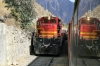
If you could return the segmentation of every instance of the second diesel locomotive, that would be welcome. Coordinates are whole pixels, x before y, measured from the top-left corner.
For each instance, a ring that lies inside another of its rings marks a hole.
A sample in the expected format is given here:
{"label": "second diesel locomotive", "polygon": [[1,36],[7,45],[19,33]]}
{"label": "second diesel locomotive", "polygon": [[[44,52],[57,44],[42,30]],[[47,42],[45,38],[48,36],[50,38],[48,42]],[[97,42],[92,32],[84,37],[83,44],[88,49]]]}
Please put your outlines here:
{"label": "second diesel locomotive", "polygon": [[79,24],[79,29],[78,27],[79,31],[79,35],[78,33],[79,41],[79,46],[78,44],[79,48],[83,49],[80,51],[85,53],[81,55],[87,55],[85,54],[89,55],[93,55],[92,56],[98,55],[99,51],[100,35],[100,22],[97,18],[91,17],[82,17],[81,19],[80,17]]}
{"label": "second diesel locomotive", "polygon": [[43,54],[58,55],[60,53],[63,40],[65,39],[63,39],[62,30],[62,22],[59,18],[55,17],[42,17],[38,19],[36,23],[36,28],[37,30],[32,37],[30,49],[30,50],[31,55],[34,51],[35,54]]}
{"label": "second diesel locomotive", "polygon": [[[70,44],[72,40],[70,40],[70,38],[74,38],[74,42],[77,43],[76,46],[79,50],[78,52],[77,50],[77,55],[82,56],[98,56],[96,55],[100,54],[100,50],[99,52],[100,48],[100,23],[99,19],[92,17],[83,17],[81,18],[80,18],[78,23],[76,27],[75,24],[73,28],[72,28],[73,24],[72,26],[72,21],[69,23],[68,28],[68,56],[70,59],[70,47],[69,49],[70,45]],[[72,45],[72,48],[75,47],[75,43],[73,47]],[[71,32],[75,33],[71,35]],[[72,30],[73,29],[73,32]]]}

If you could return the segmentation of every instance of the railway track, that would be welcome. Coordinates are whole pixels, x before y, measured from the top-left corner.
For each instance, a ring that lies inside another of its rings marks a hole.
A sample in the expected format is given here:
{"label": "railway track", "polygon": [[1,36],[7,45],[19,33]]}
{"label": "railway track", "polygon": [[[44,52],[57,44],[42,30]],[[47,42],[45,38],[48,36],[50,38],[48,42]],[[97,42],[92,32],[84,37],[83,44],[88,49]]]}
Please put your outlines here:
{"label": "railway track", "polygon": [[68,66],[67,52],[67,47],[66,49],[67,44],[65,43],[63,46],[61,54],[58,56],[46,56],[48,55],[44,56],[39,56],[28,65],[29,66]]}
{"label": "railway track", "polygon": [[68,66],[68,62],[67,58],[63,57],[53,57],[55,56],[51,57],[42,57],[40,56],[38,57],[27,66]]}
{"label": "railway track", "polygon": [[52,57],[46,57],[41,56],[37,57],[33,62],[32,60],[32,64],[31,62],[28,66],[50,66],[50,65],[52,62],[54,58],[54,56]]}
{"label": "railway track", "polygon": [[100,62],[99,58],[96,58],[91,57],[87,58],[78,58],[77,60],[78,62],[77,61],[77,66],[100,66]]}

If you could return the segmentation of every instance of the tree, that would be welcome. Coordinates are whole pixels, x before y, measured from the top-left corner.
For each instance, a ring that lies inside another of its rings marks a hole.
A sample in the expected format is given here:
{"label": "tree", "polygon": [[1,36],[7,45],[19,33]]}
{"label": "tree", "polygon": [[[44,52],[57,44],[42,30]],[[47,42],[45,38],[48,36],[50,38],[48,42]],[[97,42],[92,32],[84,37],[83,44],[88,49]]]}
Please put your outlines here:
{"label": "tree", "polygon": [[11,10],[11,14],[17,21],[20,20],[21,22],[22,23],[28,24],[27,23],[32,21],[33,19],[34,17],[35,19],[35,15],[34,6],[33,8],[34,1],[32,0],[5,0],[5,3],[9,4],[6,6],[6,7]]}

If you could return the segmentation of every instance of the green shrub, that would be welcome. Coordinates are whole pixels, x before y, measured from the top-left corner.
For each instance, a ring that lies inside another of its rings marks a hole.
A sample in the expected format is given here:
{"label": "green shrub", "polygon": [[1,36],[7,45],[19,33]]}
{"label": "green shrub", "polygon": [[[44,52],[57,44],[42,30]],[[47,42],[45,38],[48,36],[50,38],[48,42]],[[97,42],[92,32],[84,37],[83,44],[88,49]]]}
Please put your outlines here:
{"label": "green shrub", "polygon": [[9,4],[8,5],[4,7],[7,7],[9,9],[10,7],[11,13],[10,14],[14,17],[16,21],[20,21],[23,25],[22,24],[22,28],[26,28],[28,23],[31,22],[32,22],[33,18],[35,18],[35,12],[33,6],[34,3],[33,0],[5,0],[5,3]]}

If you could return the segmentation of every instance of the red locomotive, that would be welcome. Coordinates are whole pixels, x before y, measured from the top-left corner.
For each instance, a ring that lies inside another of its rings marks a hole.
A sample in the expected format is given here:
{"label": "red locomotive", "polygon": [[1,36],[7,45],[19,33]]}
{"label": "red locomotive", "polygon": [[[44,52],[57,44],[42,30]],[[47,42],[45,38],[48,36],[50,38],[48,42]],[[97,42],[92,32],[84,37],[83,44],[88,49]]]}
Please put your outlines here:
{"label": "red locomotive", "polygon": [[[93,55],[98,53],[98,52],[100,40],[99,41],[100,37],[100,22],[97,18],[89,17],[82,17],[79,21],[79,36],[78,34],[79,38],[79,45],[80,43],[79,47],[84,47],[82,51],[86,53],[84,54]],[[98,46],[98,47],[97,48],[97,46]],[[86,50],[86,51],[85,52],[85,50]]]}
{"label": "red locomotive", "polygon": [[[38,19],[36,23],[36,30],[37,28],[36,34],[35,32],[33,37],[32,35],[32,40],[30,48],[31,48],[30,51],[31,55],[33,51],[35,54],[48,54],[55,55],[59,54],[59,53],[61,49],[63,38],[62,33],[61,35],[62,31],[62,22],[59,18],[55,17],[42,17]],[[35,48],[32,48],[33,47]]]}
{"label": "red locomotive", "polygon": [[[68,49],[69,47],[68,51],[68,53],[69,51],[68,56],[70,56],[70,46],[72,40],[74,40],[78,49],[80,50],[76,52],[79,54],[77,55],[82,56],[96,56],[100,53],[99,49],[100,51],[99,47],[100,49],[100,44],[99,46],[100,42],[100,22],[97,18],[91,17],[83,17],[79,19],[79,24],[78,22],[77,27],[74,31],[73,29],[77,26],[72,26],[72,22],[69,23],[68,34]],[[69,36],[73,34],[73,35],[75,37]],[[71,47],[75,47],[75,44],[72,46]],[[69,39],[72,38],[74,39]]]}

